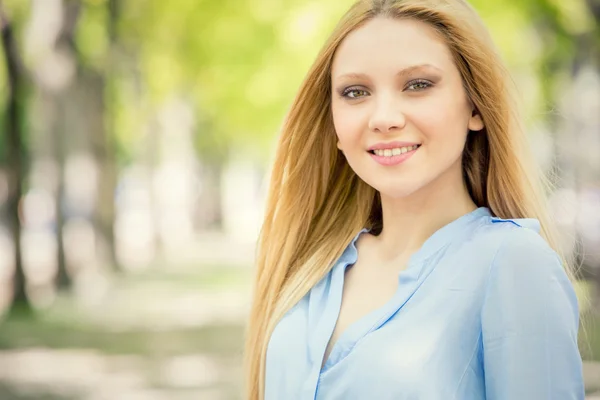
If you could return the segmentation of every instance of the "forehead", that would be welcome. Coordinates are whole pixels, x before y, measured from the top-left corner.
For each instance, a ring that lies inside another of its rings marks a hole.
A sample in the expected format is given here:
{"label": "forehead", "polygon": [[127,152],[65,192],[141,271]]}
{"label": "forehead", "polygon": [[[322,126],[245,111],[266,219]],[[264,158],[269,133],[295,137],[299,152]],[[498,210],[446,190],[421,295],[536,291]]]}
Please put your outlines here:
{"label": "forehead", "polygon": [[447,70],[453,67],[452,54],[440,34],[428,24],[420,21],[407,19],[375,18],[353,31],[342,41],[335,54],[332,66],[332,78],[349,73],[367,73],[371,74],[384,73],[395,73],[400,69],[422,64],[430,64],[442,70]]}

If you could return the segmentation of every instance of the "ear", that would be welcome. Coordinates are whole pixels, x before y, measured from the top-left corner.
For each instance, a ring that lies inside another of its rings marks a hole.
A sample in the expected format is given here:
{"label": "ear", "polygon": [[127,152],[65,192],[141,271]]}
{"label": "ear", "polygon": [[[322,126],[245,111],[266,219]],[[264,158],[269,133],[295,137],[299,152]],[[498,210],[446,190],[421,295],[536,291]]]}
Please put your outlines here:
{"label": "ear", "polygon": [[482,130],[485,126],[482,118],[478,110],[474,107],[468,124],[468,129],[471,131],[478,131]]}
{"label": "ear", "polygon": [[339,150],[342,150],[340,143],[340,142],[338,139],[336,145]]}

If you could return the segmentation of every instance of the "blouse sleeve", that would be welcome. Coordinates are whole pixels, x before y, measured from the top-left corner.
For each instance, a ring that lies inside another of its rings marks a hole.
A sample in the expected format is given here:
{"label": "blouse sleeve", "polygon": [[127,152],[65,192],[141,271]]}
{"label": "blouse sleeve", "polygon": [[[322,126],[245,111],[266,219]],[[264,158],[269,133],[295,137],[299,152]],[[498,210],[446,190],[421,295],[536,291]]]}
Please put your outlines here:
{"label": "blouse sleeve", "polygon": [[511,230],[498,252],[492,264],[482,312],[483,363],[485,376],[486,396],[488,400],[584,400],[582,364],[577,341],[579,321],[579,311],[576,295],[557,255],[536,231],[526,228],[516,228]]}

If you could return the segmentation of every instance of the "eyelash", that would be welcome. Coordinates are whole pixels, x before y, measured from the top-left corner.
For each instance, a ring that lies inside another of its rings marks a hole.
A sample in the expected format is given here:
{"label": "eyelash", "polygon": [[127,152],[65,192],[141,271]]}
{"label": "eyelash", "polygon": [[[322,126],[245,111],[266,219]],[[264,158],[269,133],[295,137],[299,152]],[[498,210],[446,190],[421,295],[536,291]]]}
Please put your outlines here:
{"label": "eyelash", "polygon": [[[424,88],[418,89],[414,89],[411,91],[421,91],[433,86],[433,83],[427,80],[421,79],[416,79],[414,80],[409,82],[406,86],[407,87],[413,86],[419,84],[424,84],[425,86]],[[344,90],[341,95],[343,97],[353,100],[360,98],[361,97],[349,97],[348,94],[350,93],[359,91],[366,92],[365,90],[357,88],[358,87],[349,87]]]}
{"label": "eyelash", "polygon": [[423,79],[415,79],[417,80],[410,81],[408,85],[406,86],[412,86],[418,84],[422,84],[426,85],[425,88],[414,90],[417,91],[424,90],[434,85],[433,84],[433,83],[427,80]]}

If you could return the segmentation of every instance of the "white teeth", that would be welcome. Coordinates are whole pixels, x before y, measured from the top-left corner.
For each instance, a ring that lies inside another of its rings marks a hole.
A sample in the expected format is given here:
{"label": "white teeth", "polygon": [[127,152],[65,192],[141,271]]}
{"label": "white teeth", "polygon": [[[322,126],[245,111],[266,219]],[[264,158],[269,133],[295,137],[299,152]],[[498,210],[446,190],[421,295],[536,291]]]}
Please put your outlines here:
{"label": "white teeth", "polygon": [[381,150],[374,150],[374,153],[379,156],[389,157],[402,154],[410,151],[414,150],[419,147],[419,145],[415,145],[413,146],[405,147],[389,149]]}

